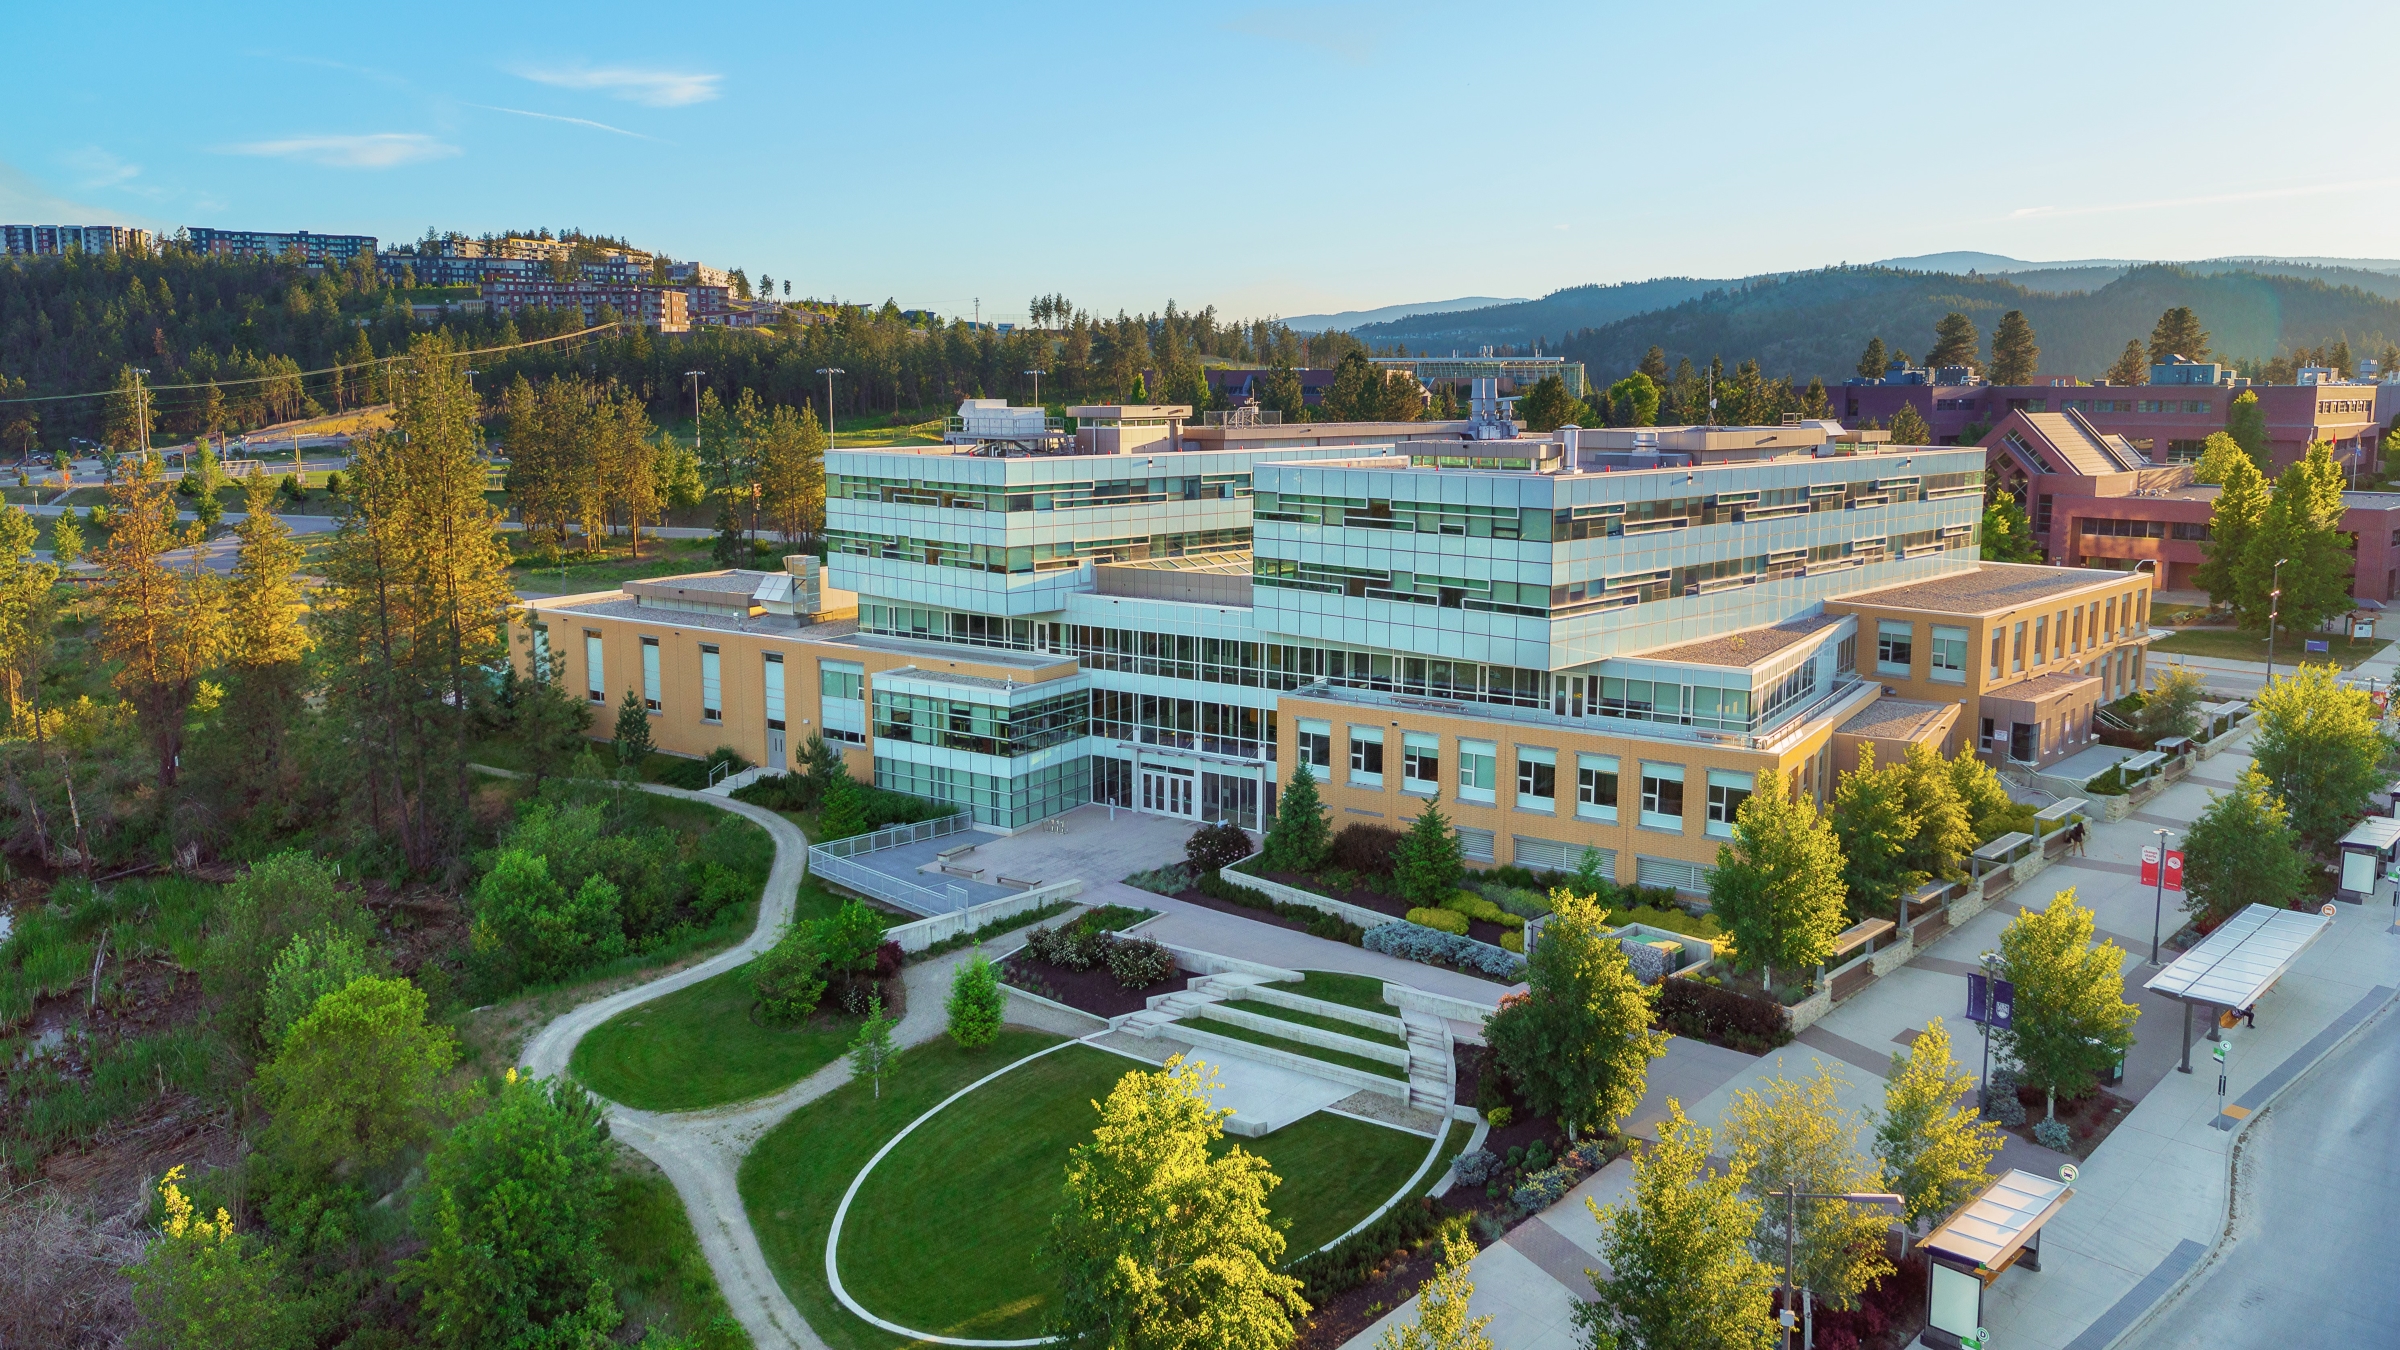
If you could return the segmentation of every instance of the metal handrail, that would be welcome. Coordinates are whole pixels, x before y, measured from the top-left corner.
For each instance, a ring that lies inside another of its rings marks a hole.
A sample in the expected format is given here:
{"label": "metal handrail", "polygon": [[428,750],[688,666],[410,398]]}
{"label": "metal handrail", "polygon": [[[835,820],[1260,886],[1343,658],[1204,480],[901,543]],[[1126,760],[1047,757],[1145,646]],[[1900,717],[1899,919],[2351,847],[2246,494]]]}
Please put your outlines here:
{"label": "metal handrail", "polygon": [[967,812],[960,811],[936,820],[893,826],[871,833],[831,841],[811,848],[812,857],[846,858],[944,836],[971,828],[973,822]]}

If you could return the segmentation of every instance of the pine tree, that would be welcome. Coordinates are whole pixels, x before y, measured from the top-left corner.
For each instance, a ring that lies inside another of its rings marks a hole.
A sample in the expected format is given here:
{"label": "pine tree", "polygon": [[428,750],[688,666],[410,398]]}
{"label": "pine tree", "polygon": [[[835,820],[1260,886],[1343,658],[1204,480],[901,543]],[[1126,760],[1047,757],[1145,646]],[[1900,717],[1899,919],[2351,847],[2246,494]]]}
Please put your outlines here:
{"label": "pine tree", "polygon": [[1744,1194],[1760,1207],[1751,1243],[1753,1253],[1772,1262],[1784,1255],[1788,1232],[1797,1282],[1840,1311],[1855,1308],[1864,1288],[1895,1269],[1885,1253],[1890,1217],[1875,1208],[1836,1201],[1800,1201],[1794,1223],[1790,1206],[1776,1191],[1795,1186],[1804,1194],[1836,1195],[1885,1190],[1881,1165],[1861,1166],[1858,1123],[1839,1105],[1837,1080],[1820,1060],[1816,1074],[1797,1083],[1777,1075],[1758,1088],[1736,1091],[1724,1120],[1724,1146],[1745,1168]]}
{"label": "pine tree", "polygon": [[2271,471],[2270,448],[2263,409],[2256,393],[2250,390],[2242,390],[2229,405],[2225,431],[2250,459],[2261,474]]}
{"label": "pine tree", "polygon": [[1895,1052],[1886,1083],[1885,1107],[1876,1128],[1874,1152],[1884,1163],[1887,1185],[1904,1199],[1902,1215],[1912,1231],[1925,1220],[1944,1217],[1982,1188],[1988,1178],[1987,1168],[2003,1143],[1998,1127],[1958,1104],[1974,1083],[1955,1061],[1944,1021],[1936,1016],[1903,1053]]}
{"label": "pine tree", "polygon": [[1881,336],[1875,336],[1869,340],[1856,367],[1857,375],[1868,380],[1879,380],[1884,377],[1891,361]]}
{"label": "pine tree", "polygon": [[2266,480],[2248,455],[2220,459],[2225,471],[2221,490],[2211,506],[2209,537],[2202,545],[2204,561],[2195,573],[2195,582],[2217,604],[2235,603],[2242,594],[2242,575],[2251,546],[2264,522],[2270,495]]}
{"label": "pine tree", "polygon": [[637,691],[629,688],[619,706],[614,725],[614,749],[619,765],[637,770],[652,750],[647,713],[644,702]]}
{"label": "pine tree", "polygon": [[1890,444],[1897,446],[1920,446],[1929,445],[1933,438],[1930,428],[1913,404],[1903,404],[1892,417]]}
{"label": "pine tree", "polygon": [[1279,1182],[1264,1159],[1236,1145],[1218,1151],[1228,1110],[1210,1105],[1214,1073],[1177,1055],[1156,1072],[1136,1070],[1121,1078],[1102,1104],[1093,1138],[1071,1150],[1066,1169],[1064,1206],[1056,1215],[1040,1261],[1058,1277],[1059,1299],[1050,1331],[1068,1345],[1083,1347],[1210,1347],[1214,1350],[1284,1350],[1310,1308],[1300,1297],[1301,1281],[1279,1272],[1287,1242],[1266,1201]]}
{"label": "pine tree", "polygon": [[2254,766],[2245,770],[2229,793],[2212,793],[2210,804],[2193,822],[2185,837],[2184,908],[2196,917],[2213,925],[2253,902],[2283,909],[2299,896],[2308,876],[2305,854],[2284,802],[2275,795],[2265,775]]}
{"label": "pine tree", "polygon": [[82,523],[73,506],[68,505],[53,523],[52,557],[60,567],[70,567],[84,555],[85,539]]}
{"label": "pine tree", "polygon": [[2164,312],[2152,332],[2148,351],[2150,365],[2168,364],[2176,355],[2195,362],[2208,360],[2210,334],[2200,327],[2196,314],[2189,307],[2177,306]]}
{"label": "pine tree", "polygon": [[224,709],[227,748],[235,755],[237,783],[250,794],[274,793],[283,785],[287,769],[284,752],[287,733],[302,704],[305,681],[303,660],[311,644],[302,621],[306,603],[296,574],[306,550],[272,511],[278,488],[274,481],[258,474],[245,483],[245,519],[235,528],[241,542],[225,591],[227,690]]}
{"label": "pine tree", "polygon": [[2057,1095],[2078,1096],[2129,1049],[2140,1010],[2123,999],[2124,952],[2111,940],[2092,947],[2093,914],[2079,904],[2073,887],[2056,892],[2047,908],[2022,910],[2000,934],[2001,974],[2016,987],[2010,1028],[1995,1032],[1995,1051],[2020,1067],[2026,1084],[2046,1090],[2049,1118],[2054,1118]]}
{"label": "pine tree", "polygon": [[1277,816],[1264,841],[1262,863],[1267,869],[1303,873],[1312,872],[1322,861],[1330,844],[1328,825],[1313,771],[1305,760],[1297,764],[1277,806]]}
{"label": "pine tree", "polygon": [[1003,1021],[1004,997],[996,981],[995,968],[987,958],[977,952],[955,970],[945,1010],[948,1016],[947,1032],[953,1041],[965,1048],[978,1048],[990,1043],[998,1033]]}
{"label": "pine tree", "polygon": [[126,698],[151,741],[160,791],[171,791],[176,784],[188,713],[202,678],[211,672],[226,641],[224,586],[196,557],[180,570],[167,565],[165,554],[198,543],[195,533],[176,526],[169,491],[152,462],[142,462],[136,473],[110,486],[112,528],[96,559],[102,568],[100,650],[117,667],[111,682]]}
{"label": "pine tree", "polygon": [[1403,897],[1412,905],[1422,907],[1438,906],[1455,892],[1463,864],[1463,850],[1450,825],[1433,801],[1427,801],[1395,848],[1393,856],[1393,877]]}
{"label": "pine tree", "polygon": [[1936,369],[1948,366],[1978,367],[1980,336],[1972,320],[1962,312],[1950,311],[1936,325],[1934,346],[1926,358],[1926,367]]}
{"label": "pine tree", "polygon": [[1749,1245],[1760,1221],[1760,1205],[1743,1193],[1750,1178],[1745,1161],[1738,1156],[1720,1170],[1711,1165],[1712,1132],[1686,1118],[1679,1102],[1671,1099],[1655,1145],[1635,1153],[1631,1194],[1594,1216],[1602,1228],[1599,1254],[1607,1274],[1593,1274],[1594,1300],[1575,1303],[1569,1313],[1585,1345],[1624,1345],[1649,1350],[1773,1350],[1782,1337],[1770,1303],[1778,1281],[1776,1268],[1752,1255]]}
{"label": "pine tree", "polygon": [[1486,1020],[1486,1037],[1491,1050],[1537,1112],[1559,1118],[1571,1137],[1580,1130],[1609,1131],[1638,1105],[1645,1091],[1647,1061],[1664,1053],[1666,1036],[1650,1029],[1654,996],[1634,977],[1623,951],[1604,923],[1604,914],[1590,900],[1561,890],[1552,893],[1554,909],[1527,953],[1527,995],[1510,1000]]}
{"label": "pine tree", "polygon": [[2039,350],[2034,329],[2021,310],[2010,310],[2003,315],[1994,333],[1989,378],[1996,385],[2024,385],[2030,383],[2037,373]]}
{"label": "pine tree", "polygon": [[1775,787],[1753,793],[1738,807],[1732,844],[1720,846],[1710,884],[1711,906],[1733,936],[1737,961],[1762,970],[1762,983],[1772,990],[1774,967],[1793,970],[1815,965],[1831,952],[1834,940],[1846,924],[1842,853],[1829,822],[1820,819],[1813,797],[1788,794]]}
{"label": "pine tree", "polygon": [[1985,509],[1981,524],[1979,550],[1983,561],[2019,563],[2039,563],[2045,560],[2043,547],[2032,535],[2030,519],[2015,495],[2005,491],[1995,491]]}
{"label": "pine tree", "polygon": [[2112,387],[2132,387],[2147,384],[2149,363],[2139,340],[2129,340],[2123,351],[2105,374],[2106,384]]}
{"label": "pine tree", "polygon": [[867,833],[869,826],[865,802],[857,786],[845,775],[832,780],[826,787],[819,821],[820,843]]}

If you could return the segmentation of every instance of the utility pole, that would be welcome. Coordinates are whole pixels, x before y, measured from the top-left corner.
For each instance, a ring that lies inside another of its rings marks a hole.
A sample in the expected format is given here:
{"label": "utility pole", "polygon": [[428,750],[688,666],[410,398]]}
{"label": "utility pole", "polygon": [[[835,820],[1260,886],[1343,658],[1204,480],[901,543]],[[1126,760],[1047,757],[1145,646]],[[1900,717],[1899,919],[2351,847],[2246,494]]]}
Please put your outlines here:
{"label": "utility pole", "polygon": [[1032,377],[1034,382],[1034,400],[1035,406],[1040,407],[1044,406],[1039,395],[1039,380],[1046,371],[1039,369],[1029,369],[1022,373]]}
{"label": "utility pole", "polygon": [[137,410],[137,426],[143,460],[147,461],[150,449],[149,436],[149,418],[147,410],[147,392],[144,380],[149,372],[148,368],[131,368],[136,380]]}

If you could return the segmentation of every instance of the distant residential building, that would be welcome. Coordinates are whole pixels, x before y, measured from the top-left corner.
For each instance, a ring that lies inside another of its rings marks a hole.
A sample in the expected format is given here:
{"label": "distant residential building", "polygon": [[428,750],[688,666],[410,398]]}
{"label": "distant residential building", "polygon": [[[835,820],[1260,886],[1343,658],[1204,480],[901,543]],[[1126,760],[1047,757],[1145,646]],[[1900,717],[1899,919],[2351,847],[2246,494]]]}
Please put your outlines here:
{"label": "distant residential building", "polygon": [[546,275],[539,277],[492,277],[481,284],[482,298],[488,313],[514,316],[534,309],[579,310],[587,324],[598,323],[602,308],[613,309],[620,317],[662,332],[686,332],[691,326],[683,290],[651,285],[597,283],[586,280],[553,280]]}
{"label": "distant residential building", "polygon": [[670,283],[691,287],[712,287],[729,290],[733,283],[729,270],[695,262],[675,262],[666,267],[666,278]]}
{"label": "distant residential building", "polygon": [[576,262],[574,241],[547,240],[514,236],[491,241],[457,238],[426,240],[385,251],[379,258],[379,269],[388,284],[400,285],[411,279],[419,286],[478,284],[493,278],[552,279],[565,264],[589,282],[619,285],[641,284],[650,281],[653,254],[611,246],[584,246],[582,259]]}
{"label": "distant residential building", "polygon": [[12,256],[33,255],[58,255],[73,251],[88,253],[121,253],[147,250],[153,243],[150,233],[137,228],[109,225],[88,226],[9,224],[0,226],[0,251]]}
{"label": "distant residential building", "polygon": [[1587,387],[1584,364],[1557,357],[1462,356],[1455,353],[1446,357],[1373,357],[1377,365],[1411,374],[1430,389],[1438,385],[1462,386],[1481,378],[1498,379],[1502,395],[1523,394],[1544,378],[1555,375],[1561,377],[1570,396],[1583,398]]}
{"label": "distant residential building", "polygon": [[227,230],[194,226],[183,231],[188,248],[201,257],[277,259],[294,252],[310,267],[342,267],[361,254],[374,257],[378,245],[374,236],[317,234],[307,231],[282,232]]}
{"label": "distant residential building", "polygon": [[[1274,372],[1265,368],[1253,369],[1209,368],[1204,375],[1212,392],[1234,405],[1253,399],[1264,401]],[[1328,369],[1302,369],[1291,371],[1300,384],[1304,406],[1318,406],[1334,381],[1335,371]]]}
{"label": "distant residential building", "polygon": [[[2231,403],[2245,391],[2256,395],[2265,418],[2273,467],[2279,468],[2300,458],[2313,440],[2329,442],[2340,459],[2372,455],[2395,405],[2378,418],[2379,386],[2343,380],[2328,370],[2318,382],[2271,386],[2246,382],[2218,364],[2177,359],[2151,367],[2151,383],[2132,388],[2080,382],[2069,376],[2045,376],[2028,385],[2000,386],[1982,382],[1963,366],[1927,371],[1897,365],[1880,381],[1853,380],[1830,392],[1837,417],[1854,426],[1869,420],[1886,427],[1903,406],[1913,407],[1927,422],[1937,445],[1976,440],[2011,412],[2080,414],[2100,434],[2122,436],[2154,465],[2196,460],[2209,433],[2225,429]],[[2400,397],[2384,396],[2388,404],[2400,405]]]}

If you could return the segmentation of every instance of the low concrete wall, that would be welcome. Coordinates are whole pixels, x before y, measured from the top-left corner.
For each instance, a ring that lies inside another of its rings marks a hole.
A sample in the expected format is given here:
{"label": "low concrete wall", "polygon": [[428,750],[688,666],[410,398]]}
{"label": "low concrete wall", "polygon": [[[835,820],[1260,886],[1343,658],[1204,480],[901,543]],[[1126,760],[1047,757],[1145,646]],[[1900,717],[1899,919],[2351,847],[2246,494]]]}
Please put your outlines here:
{"label": "low concrete wall", "polygon": [[886,938],[899,944],[903,952],[919,952],[957,935],[973,932],[991,922],[1031,911],[1053,902],[1072,898],[1083,890],[1085,883],[1077,878],[1026,891],[965,909],[926,918],[886,930]]}
{"label": "low concrete wall", "polygon": [[1244,997],[1276,1006],[1284,1007],[1387,1032],[1395,1035],[1404,1034],[1405,1025],[1401,1018],[1313,998],[1269,986],[1261,986],[1245,993]]}
{"label": "low concrete wall", "polygon": [[1484,1019],[1497,1009],[1498,998],[1488,1004],[1450,995],[1430,992],[1386,981],[1383,994],[1387,1002],[1406,1011],[1414,1011],[1456,1022],[1480,1026]]}
{"label": "low concrete wall", "polygon": [[2133,801],[2130,796],[2122,794],[2099,794],[2086,792],[2087,799],[2097,804],[2101,810],[2101,819],[2106,822],[2114,822],[2126,818],[2132,811]]}
{"label": "low concrete wall", "polygon": [[1273,1035],[1283,1039],[1403,1067],[1408,1065],[1410,1057],[1406,1049],[1225,1006],[1221,1003],[1207,1003],[1198,1010],[1199,1019],[1206,1021],[1220,1021],[1236,1026]]}
{"label": "low concrete wall", "polygon": [[[1041,1025],[1060,1016],[1088,1022],[1090,1032],[1106,1031],[1113,1025],[1111,1020],[1004,984],[1000,986],[1007,1000],[1040,1010],[1041,1016],[1028,1020],[1022,1024]],[[1004,1008],[1003,1021],[1016,1020]]]}
{"label": "low concrete wall", "polygon": [[1163,944],[1176,957],[1181,967],[1207,975],[1227,974],[1244,975],[1271,982],[1297,982],[1304,978],[1301,972],[1272,966],[1171,944]]}
{"label": "low concrete wall", "polygon": [[1713,944],[1707,939],[1639,923],[1630,923],[1616,927],[1615,933],[1621,938],[1632,936],[1643,942],[1666,940],[1676,942],[1683,950],[1682,962],[1678,969],[1707,963],[1716,956]]}
{"label": "low concrete wall", "polygon": [[1408,1097],[1408,1085],[1405,1079],[1396,1079],[1210,1032],[1187,1021],[1177,1021],[1162,1031],[1168,1038],[1187,1042],[1198,1048],[1246,1058],[1364,1090],[1372,1091],[1406,1101]]}
{"label": "low concrete wall", "polygon": [[1369,928],[1397,921],[1392,915],[1259,877],[1238,869],[1241,863],[1221,873],[1231,882],[1258,890],[1276,901],[1316,909],[1339,917],[1362,928]]}

